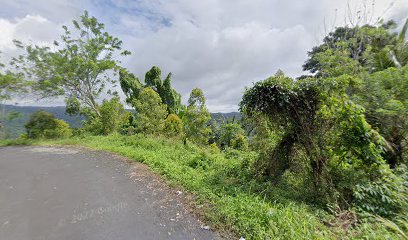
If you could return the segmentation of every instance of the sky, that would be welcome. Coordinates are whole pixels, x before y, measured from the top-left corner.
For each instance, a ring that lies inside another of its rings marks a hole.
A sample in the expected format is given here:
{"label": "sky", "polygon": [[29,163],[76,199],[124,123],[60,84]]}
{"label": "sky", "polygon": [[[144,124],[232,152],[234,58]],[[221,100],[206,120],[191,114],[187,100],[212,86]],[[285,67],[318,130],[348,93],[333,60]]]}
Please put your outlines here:
{"label": "sky", "polygon": [[[5,57],[17,54],[11,40],[16,39],[36,44],[51,44],[62,33],[61,26],[69,24],[86,10],[106,25],[106,30],[111,34],[120,38],[124,43],[123,48],[131,51],[132,55],[121,60],[123,65],[143,80],[145,72],[153,66],[160,66],[164,75],[173,72],[173,85],[182,95],[185,103],[192,89],[197,87],[204,90],[209,110],[213,112],[227,112],[236,111],[244,90],[255,82],[266,78],[281,70],[291,77],[302,76],[302,65],[307,57],[307,51],[320,43],[324,35],[339,25],[350,24],[350,18],[355,25],[357,12],[366,12],[367,18],[360,20],[360,24],[366,22],[374,23],[379,18],[396,20],[400,25],[408,15],[408,0],[375,0],[344,0],[208,0],[202,1],[190,0],[21,0],[0,0],[0,50]],[[59,105],[64,103],[60,100],[47,100],[39,101],[29,97],[18,100],[21,105]]]}

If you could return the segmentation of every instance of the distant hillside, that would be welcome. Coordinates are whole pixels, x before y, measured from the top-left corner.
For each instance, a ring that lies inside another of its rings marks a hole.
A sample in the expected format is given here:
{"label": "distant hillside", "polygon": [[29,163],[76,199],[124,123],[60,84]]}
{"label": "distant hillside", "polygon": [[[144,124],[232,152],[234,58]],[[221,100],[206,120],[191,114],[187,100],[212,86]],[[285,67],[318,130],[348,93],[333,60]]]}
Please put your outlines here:
{"label": "distant hillside", "polygon": [[217,122],[218,123],[226,122],[228,120],[233,120],[231,119],[240,120],[242,117],[241,113],[237,112],[231,112],[229,113],[211,113],[211,116],[212,120]]}
{"label": "distant hillside", "polygon": [[65,113],[65,106],[48,107],[26,106],[1,105],[0,105],[0,112],[4,109],[6,113],[15,111],[20,113],[22,116],[11,121],[5,121],[4,126],[5,124],[6,136],[9,138],[14,138],[20,135],[25,132],[24,126],[28,121],[31,114],[39,110],[43,110],[53,114],[56,118],[61,119],[67,122],[70,126],[74,128],[81,127],[82,123],[83,117],[79,116],[70,116]]}
{"label": "distant hillside", "polygon": [[[4,126],[5,124],[6,136],[9,138],[15,138],[25,132],[24,126],[28,121],[30,115],[35,112],[39,110],[43,110],[53,114],[56,118],[61,119],[67,122],[72,128],[77,128],[82,126],[82,122],[84,118],[80,116],[70,116],[65,113],[65,107],[63,106],[48,107],[26,106],[2,105],[0,103],[0,112],[2,112],[4,107],[5,113],[14,111],[21,113],[22,117],[12,120],[14,121],[5,121]],[[220,123],[234,118],[238,121],[241,117],[241,114],[238,112],[233,112],[229,113],[211,113],[212,120]]]}

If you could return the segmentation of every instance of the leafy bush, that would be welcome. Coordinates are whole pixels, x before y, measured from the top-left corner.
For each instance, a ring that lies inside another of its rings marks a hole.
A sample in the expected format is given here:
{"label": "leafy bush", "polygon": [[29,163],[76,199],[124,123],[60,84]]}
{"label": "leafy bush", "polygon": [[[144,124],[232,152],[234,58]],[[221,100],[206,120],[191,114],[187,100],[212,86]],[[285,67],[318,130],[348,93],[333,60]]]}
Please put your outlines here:
{"label": "leafy bush", "polygon": [[408,210],[408,172],[405,166],[401,166],[392,172],[387,168],[383,169],[381,178],[373,182],[368,182],[356,186],[354,193],[355,200],[354,205],[359,212],[363,214],[368,213],[390,218],[402,214]]}
{"label": "leafy bush", "polygon": [[100,106],[98,106],[98,110],[100,114],[99,116],[92,111],[87,111],[82,114],[87,115],[87,120],[84,127],[90,132],[97,135],[101,134],[106,135],[119,131],[121,126],[125,124],[129,117],[127,115],[123,105],[118,97],[115,97],[109,100],[104,100]]}
{"label": "leafy bush", "polygon": [[240,124],[236,123],[226,123],[221,125],[219,132],[220,132],[219,137],[219,144],[223,149],[227,147],[231,147],[235,149],[240,149],[245,150],[248,146],[245,135],[245,131],[242,128]]}
{"label": "leafy bush", "polygon": [[126,112],[124,117],[124,121],[120,129],[120,133],[124,135],[133,135],[137,133],[137,127],[134,114],[130,113],[131,112]]}
{"label": "leafy bush", "polygon": [[169,114],[165,120],[164,123],[164,134],[171,137],[178,137],[182,136],[183,132],[183,124],[181,119],[175,114]]}
{"label": "leafy bush", "polygon": [[205,104],[206,102],[202,89],[194,88],[191,93],[188,101],[188,105],[185,113],[183,117],[184,126],[186,135],[189,139],[195,143],[200,144],[207,144],[211,134],[211,130],[208,126],[209,121],[211,120],[211,116]]}
{"label": "leafy bush", "polygon": [[140,93],[137,99],[133,101],[133,105],[136,110],[136,118],[137,130],[142,133],[149,134],[159,134],[163,132],[164,125],[164,121],[167,115],[166,105],[162,103],[162,101],[158,93],[156,93],[151,87],[145,87]]}
{"label": "leafy bush", "polygon": [[57,119],[51,114],[47,112],[41,110],[34,113],[30,116],[30,120],[28,122],[25,126],[27,133],[27,137],[35,139],[38,138],[60,138],[69,137],[72,135],[72,131],[69,126],[65,121]]}
{"label": "leafy bush", "polygon": [[231,147],[235,149],[242,150],[247,150],[248,148],[248,144],[245,136],[241,134],[239,134],[235,136],[230,142]]}

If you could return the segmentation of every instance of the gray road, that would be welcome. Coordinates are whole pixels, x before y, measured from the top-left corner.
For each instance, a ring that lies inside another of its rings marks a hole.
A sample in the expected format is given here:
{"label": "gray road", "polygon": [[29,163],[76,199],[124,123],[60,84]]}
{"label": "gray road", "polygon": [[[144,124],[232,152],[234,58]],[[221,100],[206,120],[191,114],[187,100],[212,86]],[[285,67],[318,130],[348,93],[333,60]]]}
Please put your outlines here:
{"label": "gray road", "polygon": [[40,240],[44,239],[101,240],[105,239],[120,240],[138,239],[142,240],[177,239],[216,239],[215,234],[211,230],[202,229],[202,224],[184,208],[183,200],[183,193],[168,188],[158,177],[153,174],[142,164],[129,164],[121,158],[112,154],[73,148],[51,147],[6,147],[0,149],[0,240]]}

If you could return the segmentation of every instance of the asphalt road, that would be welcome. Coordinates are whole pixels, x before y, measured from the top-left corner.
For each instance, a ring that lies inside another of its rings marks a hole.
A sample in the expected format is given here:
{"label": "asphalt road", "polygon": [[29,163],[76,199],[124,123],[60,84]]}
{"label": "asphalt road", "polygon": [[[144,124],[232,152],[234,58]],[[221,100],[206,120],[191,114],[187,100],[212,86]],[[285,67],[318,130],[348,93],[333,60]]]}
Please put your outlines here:
{"label": "asphalt road", "polygon": [[0,240],[41,240],[46,239],[71,240],[105,240],[128,240],[135,239],[139,240],[182,239],[217,239],[216,234],[206,228],[197,218],[187,211],[183,199],[184,193],[167,187],[158,177],[150,172],[147,167],[141,164],[130,164],[120,157],[108,153],[92,151],[78,148],[52,147],[6,147],[0,149]]}

